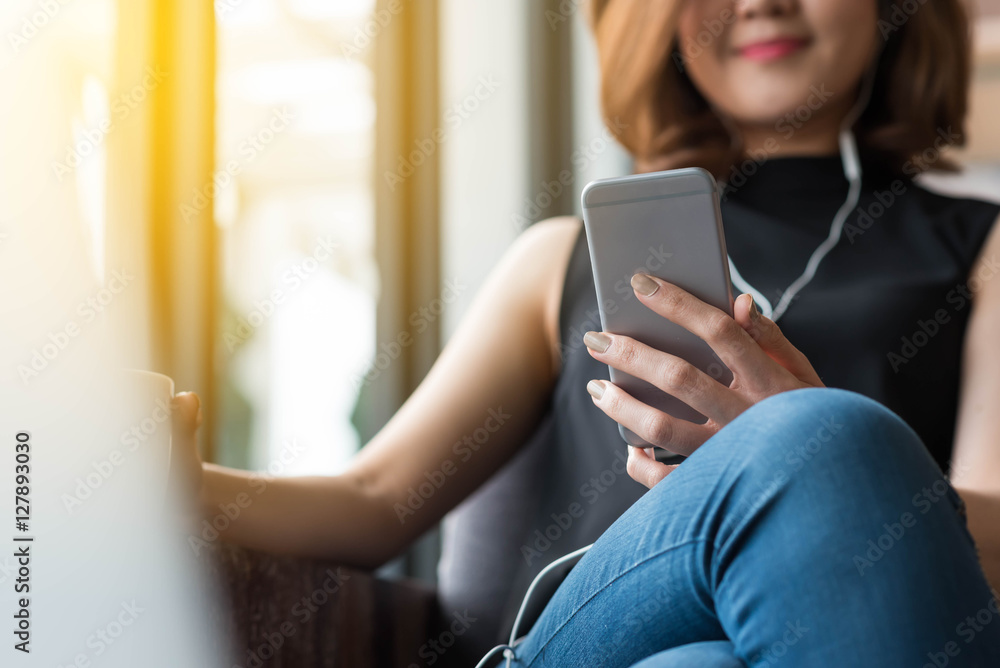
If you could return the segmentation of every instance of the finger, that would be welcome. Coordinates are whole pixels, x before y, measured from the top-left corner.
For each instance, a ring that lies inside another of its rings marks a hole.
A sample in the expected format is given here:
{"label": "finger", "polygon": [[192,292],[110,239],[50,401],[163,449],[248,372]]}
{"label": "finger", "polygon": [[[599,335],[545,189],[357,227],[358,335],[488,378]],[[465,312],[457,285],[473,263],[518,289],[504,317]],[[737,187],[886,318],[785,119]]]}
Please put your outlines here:
{"label": "finger", "polygon": [[629,337],[602,332],[587,332],[583,338],[593,358],[645,381],[682,401],[704,415],[723,425],[728,423],[749,407],[749,403],[741,396],[682,358],[658,350]]}
{"label": "finger", "polygon": [[736,301],[734,307],[734,318],[741,326],[757,343],[766,354],[800,380],[810,385],[819,386],[823,384],[806,356],[789,342],[777,324],[760,313],[749,294],[742,294]]}
{"label": "finger", "polygon": [[182,452],[192,453],[197,451],[197,441],[196,432],[201,423],[202,415],[199,396],[192,392],[184,392],[176,395],[171,402],[171,415],[173,447]]}
{"label": "finger", "polygon": [[645,449],[629,446],[628,448],[629,454],[626,467],[629,476],[650,489],[676,469],[680,465],[667,465],[657,461]]}
{"label": "finger", "polygon": [[728,368],[746,382],[758,378],[770,378],[776,363],[768,357],[738,323],[725,312],[706,303],[677,286],[647,274],[637,273],[632,277],[632,285],[639,300],[659,315],[683,327],[705,341]]}
{"label": "finger", "polygon": [[718,426],[711,420],[703,425],[697,425],[688,421],[675,418],[636,399],[612,383],[604,380],[591,380],[586,389],[591,393],[594,403],[611,418],[652,445],[660,446],[674,453],[688,455],[696,449],[718,430]]}
{"label": "finger", "polygon": [[172,444],[168,467],[168,479],[181,498],[190,501],[197,499],[201,482],[201,464],[197,442],[197,431],[202,421],[202,413],[198,394],[185,392],[176,395],[171,402]]}

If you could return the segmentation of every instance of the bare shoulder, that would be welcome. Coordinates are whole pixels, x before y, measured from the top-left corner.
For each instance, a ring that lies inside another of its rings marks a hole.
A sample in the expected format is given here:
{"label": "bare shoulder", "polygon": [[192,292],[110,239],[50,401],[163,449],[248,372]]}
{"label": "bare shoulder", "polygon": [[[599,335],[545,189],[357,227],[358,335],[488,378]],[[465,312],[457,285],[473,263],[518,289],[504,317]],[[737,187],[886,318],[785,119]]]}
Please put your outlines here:
{"label": "bare shoulder", "polygon": [[559,315],[565,276],[572,251],[583,224],[579,218],[568,216],[548,219],[535,224],[524,231],[516,243],[521,246],[519,253],[527,265],[533,268],[530,276],[541,300],[543,324],[547,345],[551,352],[553,374],[557,375],[561,367],[559,320]]}
{"label": "bare shoulder", "polygon": [[1000,328],[1000,221],[996,221],[968,277],[968,286],[973,294],[973,304],[963,349],[962,381],[952,467],[952,484],[963,490],[982,490],[995,495],[1000,477],[1000,450],[996,446],[1000,441],[1000,416],[994,408],[1000,389],[1000,350],[996,345],[996,333]]}
{"label": "bare shoulder", "polygon": [[[970,273],[969,284],[978,284],[982,289],[978,293],[989,295],[986,301],[998,306],[995,295],[1000,295],[1000,281],[993,281],[1000,273],[1000,218],[993,225],[990,232]],[[974,298],[974,302],[981,301]]]}

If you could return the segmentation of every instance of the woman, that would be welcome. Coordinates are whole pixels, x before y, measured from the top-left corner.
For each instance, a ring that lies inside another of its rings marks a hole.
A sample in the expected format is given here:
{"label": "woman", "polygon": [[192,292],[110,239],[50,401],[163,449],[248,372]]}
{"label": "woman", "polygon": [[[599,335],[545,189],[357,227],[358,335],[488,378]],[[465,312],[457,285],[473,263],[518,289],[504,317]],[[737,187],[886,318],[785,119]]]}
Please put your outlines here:
{"label": "woman", "polygon": [[[225,534],[227,539],[254,548],[330,558],[367,568],[390,559],[495,474],[530,474],[522,447],[546,465],[544,483],[524,491],[538,512],[520,526],[522,569],[495,576],[520,596],[532,570],[601,536],[569,575],[514,653],[517,665],[770,666],[1000,665],[1000,614],[979,563],[1000,583],[1000,540],[988,509],[1000,506],[1000,413],[991,409],[1000,397],[1000,306],[998,206],[931,194],[910,181],[921,170],[949,168],[939,150],[962,141],[969,71],[966,17],[958,0],[890,4],[872,0],[594,0],[591,8],[601,59],[605,113],[642,170],[699,165],[726,181],[724,218],[731,257],[762,303],[786,304],[776,323],[741,294],[730,318],[669,283],[641,274],[632,278],[635,299],[705,339],[735,374],[726,388],[677,359],[617,334],[593,332],[596,303],[580,221],[561,218],[532,227],[512,245],[421,386],[340,477],[274,480]],[[175,425],[206,516],[248,488],[248,474],[198,462],[194,455],[197,399],[185,394],[176,400]],[[853,130],[863,169],[861,197],[836,245],[795,298],[782,298],[830,231],[830,223],[850,194],[840,150],[843,128]],[[606,380],[609,364],[659,385],[709,417],[704,426],[678,421],[634,400]],[[691,455],[681,466],[661,463],[642,450],[628,448],[627,475],[653,491],[612,477],[621,447],[616,421],[663,449]],[[564,537],[530,540],[550,510]],[[444,482],[412,504],[413,491],[432,478]]]}

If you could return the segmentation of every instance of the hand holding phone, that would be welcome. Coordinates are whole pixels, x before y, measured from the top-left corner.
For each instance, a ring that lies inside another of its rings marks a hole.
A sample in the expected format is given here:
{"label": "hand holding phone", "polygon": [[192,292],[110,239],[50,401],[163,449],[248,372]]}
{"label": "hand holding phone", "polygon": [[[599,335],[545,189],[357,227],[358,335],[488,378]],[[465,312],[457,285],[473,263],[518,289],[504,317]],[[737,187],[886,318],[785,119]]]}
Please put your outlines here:
{"label": "hand holding phone", "polygon": [[[691,168],[594,181],[583,190],[583,213],[603,331],[626,336],[687,361],[725,385],[732,383],[732,373],[702,339],[650,310],[636,298],[629,281],[636,272],[647,273],[674,284],[732,317],[733,298],[716,180],[706,170]],[[638,400],[675,417],[700,424],[707,419],[683,402],[645,381],[610,366],[610,380]],[[639,448],[652,446],[629,429],[618,425],[624,441]]]}

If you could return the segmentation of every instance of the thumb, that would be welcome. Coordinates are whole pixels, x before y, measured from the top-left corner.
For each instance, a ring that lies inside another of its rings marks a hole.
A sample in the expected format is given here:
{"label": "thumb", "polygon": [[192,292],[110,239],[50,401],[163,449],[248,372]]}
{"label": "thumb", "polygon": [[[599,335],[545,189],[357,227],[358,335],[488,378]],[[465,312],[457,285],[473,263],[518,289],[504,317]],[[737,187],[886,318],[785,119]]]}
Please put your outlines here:
{"label": "thumb", "polygon": [[202,421],[202,412],[198,395],[192,392],[184,392],[176,395],[171,402],[172,446],[169,475],[173,482],[190,491],[199,490],[201,485],[201,470],[202,466],[197,441],[197,431]]}
{"label": "thumb", "polygon": [[197,452],[197,440],[196,433],[202,421],[202,416],[200,404],[200,399],[196,393],[190,392],[183,392],[176,395],[171,402],[171,418],[173,433],[174,447],[186,454]]}
{"label": "thumb", "polygon": [[680,465],[667,465],[657,461],[645,449],[629,445],[628,449],[629,453],[626,467],[628,475],[633,479],[651,489]]}
{"label": "thumb", "polygon": [[806,356],[789,342],[776,323],[759,312],[751,295],[745,293],[736,300],[734,306],[734,316],[736,320],[771,358],[801,381],[814,386],[822,386],[823,384]]}

